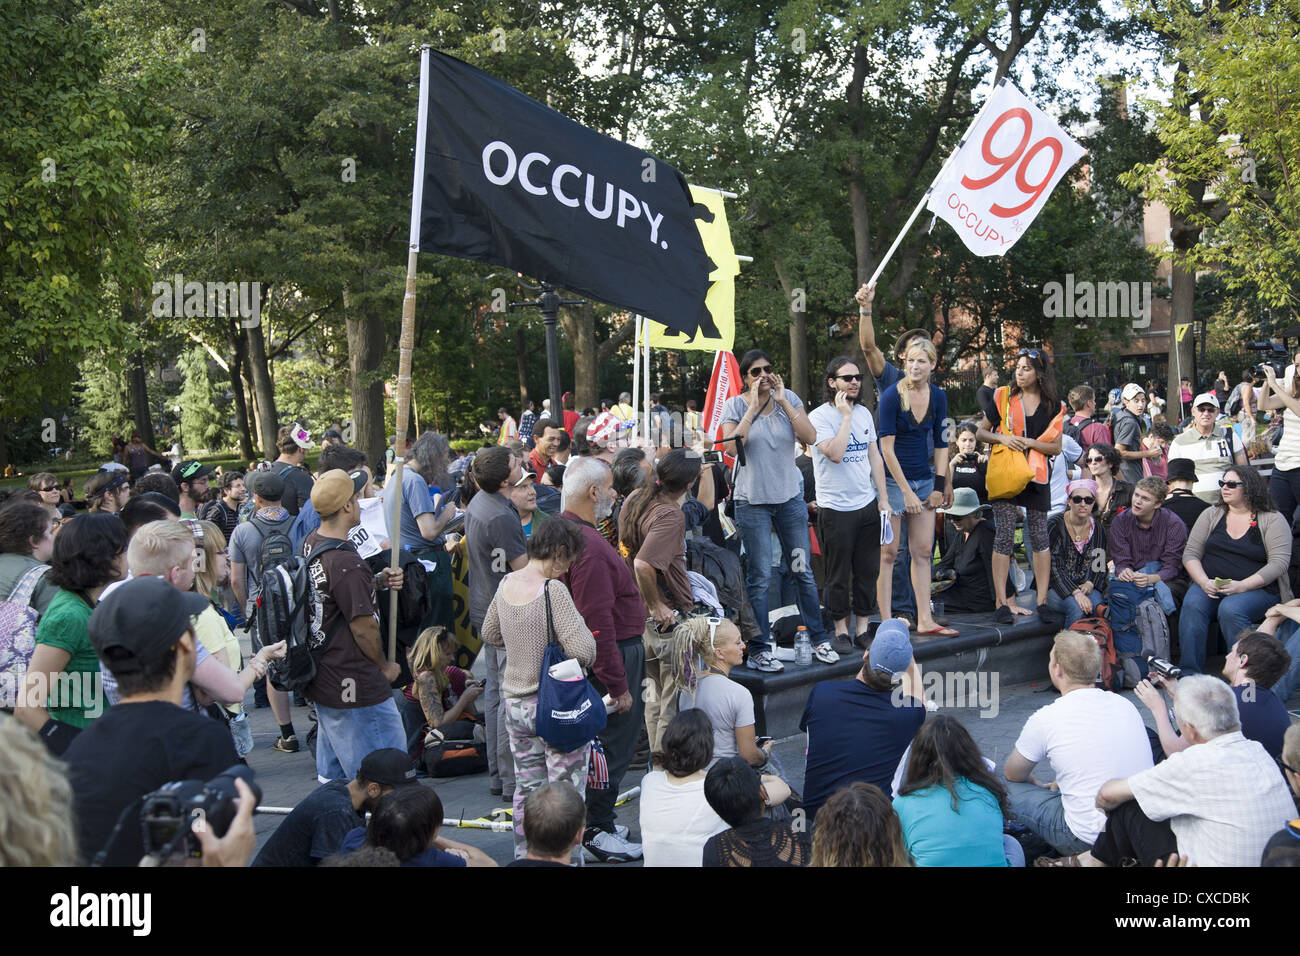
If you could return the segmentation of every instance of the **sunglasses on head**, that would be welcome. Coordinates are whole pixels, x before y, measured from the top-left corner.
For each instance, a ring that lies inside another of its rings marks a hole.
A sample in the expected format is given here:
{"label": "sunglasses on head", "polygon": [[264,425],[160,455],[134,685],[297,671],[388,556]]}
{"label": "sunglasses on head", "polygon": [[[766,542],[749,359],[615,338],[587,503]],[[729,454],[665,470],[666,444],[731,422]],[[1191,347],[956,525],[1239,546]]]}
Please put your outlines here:
{"label": "sunglasses on head", "polygon": [[1042,353],[1036,349],[1021,349],[1018,353],[1018,357],[1023,356],[1027,356],[1033,359],[1039,359],[1042,357]]}
{"label": "sunglasses on head", "polygon": [[1240,487],[1245,483],[1241,481],[1231,480],[1219,480],[1218,484],[1220,488],[1226,488],[1235,489]]}
{"label": "sunglasses on head", "polygon": [[859,382],[863,380],[863,376],[860,374],[856,374],[852,375],[835,375],[836,378],[842,381],[851,382],[855,381]]}
{"label": "sunglasses on head", "polygon": [[1095,502],[1095,498],[1091,496],[1070,495],[1070,501],[1077,504],[1084,504],[1091,505]]}
{"label": "sunglasses on head", "polygon": [[772,366],[768,365],[769,366],[751,367],[748,371],[748,375],[752,377],[758,377],[758,376],[772,371]]}

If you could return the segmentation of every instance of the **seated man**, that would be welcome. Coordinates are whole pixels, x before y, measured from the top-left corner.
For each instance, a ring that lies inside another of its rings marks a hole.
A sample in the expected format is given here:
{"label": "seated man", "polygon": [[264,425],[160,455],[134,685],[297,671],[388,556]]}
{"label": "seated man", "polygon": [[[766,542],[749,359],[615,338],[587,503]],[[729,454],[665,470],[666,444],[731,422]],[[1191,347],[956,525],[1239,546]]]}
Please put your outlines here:
{"label": "seated man", "polygon": [[1180,681],[1174,708],[1180,734],[1189,746],[1144,772],[1107,781],[1096,795],[1096,806],[1110,814],[1090,857],[1101,865],[1116,866],[1130,858],[1147,867],[1177,851],[1196,866],[1257,866],[1268,840],[1295,815],[1295,806],[1275,762],[1258,742],[1243,737],[1235,697],[1230,687],[1210,675],[1193,675]]}
{"label": "seated man", "polygon": [[803,807],[812,819],[821,805],[836,791],[856,781],[875,784],[887,793],[891,792],[891,780],[900,759],[923,722],[925,713],[920,667],[914,659],[906,622],[895,618],[880,625],[854,680],[819,682],[812,689],[799,727],[808,735]]}
{"label": "seated man", "polygon": [[709,770],[704,782],[705,798],[711,808],[730,828],[709,838],[702,847],[702,865],[706,867],[802,867],[807,865],[812,853],[805,826],[797,833],[789,823],[775,821],[763,812],[769,796],[757,771],[740,756],[722,759]]}
{"label": "seated man", "polygon": [[417,783],[411,786],[399,786],[380,799],[366,826],[353,829],[346,834],[339,852],[350,853],[363,847],[388,849],[394,853],[402,867],[494,867],[499,865],[481,850],[442,837],[439,832],[444,819],[442,802],[433,789]]}
{"label": "seated man", "polygon": [[952,520],[948,528],[948,539],[944,555],[934,572],[934,580],[952,580],[953,584],[941,593],[947,612],[992,612],[995,607],[992,566],[995,533],[991,522],[985,520],[985,510],[980,504],[975,488],[957,488],[954,493],[954,502],[944,513]]}
{"label": "seated man", "polygon": [[1166,478],[1168,493],[1163,508],[1178,516],[1189,531],[1201,513],[1211,505],[1195,495],[1192,490],[1196,481],[1195,465],[1191,459],[1179,458],[1168,462]]}
{"label": "seated man", "polygon": [[[1283,752],[1281,760],[1284,778],[1290,786],[1293,796],[1297,801],[1297,818],[1290,821],[1285,827],[1270,838],[1264,849],[1261,865],[1284,865],[1279,859],[1286,857],[1294,858],[1300,854],[1300,724],[1295,724],[1288,728],[1284,737]],[[1270,860],[1274,855],[1274,851],[1278,851],[1275,860]]]}
{"label": "seated man", "polygon": [[1133,491],[1131,508],[1115,516],[1109,528],[1108,545],[1115,575],[1107,588],[1117,652],[1135,654],[1141,652],[1141,643],[1136,631],[1135,610],[1140,602],[1155,597],[1166,615],[1175,613],[1189,584],[1182,565],[1182,555],[1188,536],[1187,529],[1176,515],[1163,509],[1167,487],[1161,479],[1147,476],[1139,481]]}
{"label": "seated man", "polygon": [[280,824],[254,860],[252,866],[279,867],[311,867],[338,852],[346,835],[353,829],[364,826],[366,815],[375,811],[381,797],[403,784],[415,782],[416,777],[410,758],[404,751],[393,749],[375,750],[363,759],[358,773],[352,781],[334,780],[322,785],[302,800]]}
{"label": "seated man", "polygon": [[[1237,700],[1242,736],[1261,743],[1273,759],[1281,759],[1283,737],[1290,725],[1290,718],[1284,705],[1270,689],[1291,665],[1290,656],[1275,637],[1261,632],[1245,632],[1237,640],[1227,654],[1223,671]],[[1152,713],[1164,752],[1168,755],[1184,750],[1192,744],[1178,735],[1172,725],[1162,696],[1153,684],[1158,682],[1175,701],[1180,683],[1156,674],[1154,680],[1141,682],[1136,689],[1137,696]]]}
{"label": "seated man", "polygon": [[117,681],[119,701],[79,734],[64,753],[76,806],[78,841],[83,858],[90,864],[102,852],[104,866],[137,866],[145,852],[139,816],[141,798],[169,782],[214,779],[238,762],[228,728],[222,723],[181,707],[182,695],[195,672],[196,644],[192,619],[211,605],[205,596],[177,589],[159,577],[140,577],[122,584],[97,605],[86,628],[101,663]]}
{"label": "seated man", "polygon": [[[1105,826],[1105,818],[1093,804],[1098,790],[1105,780],[1135,774],[1152,766],[1153,757],[1146,729],[1138,710],[1125,697],[1095,687],[1101,666],[1101,650],[1089,634],[1064,630],[1056,635],[1049,659],[1049,677],[1062,696],[1033,714],[1027,721],[1004,767],[1010,810],[1017,819],[1065,857],[1087,851]],[[1049,785],[1030,776],[1034,766],[1044,759],[1049,759],[1057,779]]]}
{"label": "seated man", "polygon": [[568,867],[575,849],[582,844],[586,825],[586,805],[583,797],[569,782],[560,780],[546,783],[529,794],[524,803],[524,823],[526,855],[507,865],[522,867]]}

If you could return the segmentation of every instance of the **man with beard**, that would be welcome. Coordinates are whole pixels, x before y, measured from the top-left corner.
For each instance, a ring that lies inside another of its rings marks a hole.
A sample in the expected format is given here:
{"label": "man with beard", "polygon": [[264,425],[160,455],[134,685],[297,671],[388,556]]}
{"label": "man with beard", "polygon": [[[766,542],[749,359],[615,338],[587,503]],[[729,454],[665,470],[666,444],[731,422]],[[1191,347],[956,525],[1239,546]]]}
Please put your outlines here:
{"label": "man with beard", "polygon": [[600,862],[623,862],[642,858],[641,846],[625,840],[627,830],[616,826],[614,808],[619,785],[635,754],[639,733],[644,721],[644,703],[640,691],[644,675],[645,652],[642,639],[647,611],[629,566],[598,531],[596,525],[610,515],[614,501],[612,471],[604,461],[590,457],[573,458],[564,475],[562,517],[578,524],[586,542],[581,556],[561,579],[571,593],[575,605],[596,640],[597,657],[592,669],[592,681],[598,690],[613,700],[605,730],[598,735],[608,764],[609,788],[587,790],[587,826],[582,843],[589,856]]}

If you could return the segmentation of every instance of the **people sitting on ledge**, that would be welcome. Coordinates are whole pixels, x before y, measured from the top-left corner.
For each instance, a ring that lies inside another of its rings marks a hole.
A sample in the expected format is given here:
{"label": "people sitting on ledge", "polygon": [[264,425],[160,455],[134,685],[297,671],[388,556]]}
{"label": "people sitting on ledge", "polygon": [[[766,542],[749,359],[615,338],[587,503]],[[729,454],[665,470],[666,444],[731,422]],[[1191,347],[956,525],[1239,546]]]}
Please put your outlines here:
{"label": "people sitting on ledge", "polygon": [[981,505],[976,489],[962,486],[954,491],[953,504],[944,511],[950,521],[947,525],[947,543],[944,555],[934,572],[934,581],[952,581],[951,585],[940,592],[946,611],[977,613],[993,611],[995,606],[992,562],[995,533],[991,522],[987,520],[987,506]]}
{"label": "people sitting on ledge", "polygon": [[1098,516],[1098,485],[1091,479],[1076,479],[1066,486],[1067,507],[1064,514],[1051,517],[1048,523],[1049,545],[1051,560],[1051,589],[1048,594],[1048,607],[1058,617],[1050,624],[1069,627],[1077,621],[1094,613],[1106,581],[1107,531]]}

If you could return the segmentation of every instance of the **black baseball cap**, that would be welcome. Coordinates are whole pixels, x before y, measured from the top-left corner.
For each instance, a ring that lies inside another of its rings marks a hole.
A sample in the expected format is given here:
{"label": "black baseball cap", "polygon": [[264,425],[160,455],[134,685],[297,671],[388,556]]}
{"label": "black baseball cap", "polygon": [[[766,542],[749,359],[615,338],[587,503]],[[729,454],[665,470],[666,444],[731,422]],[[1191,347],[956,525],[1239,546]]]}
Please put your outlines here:
{"label": "black baseball cap", "polygon": [[209,600],[201,594],[180,591],[161,578],[149,576],[132,579],[113,589],[95,608],[87,624],[88,636],[105,667],[115,674],[136,673],[158,662],[169,652],[192,625],[193,618],[210,606]]}
{"label": "black baseball cap", "polygon": [[387,748],[373,751],[363,758],[357,776],[365,781],[394,787],[417,782],[417,777],[410,758],[406,752],[395,748]]}
{"label": "black baseball cap", "polygon": [[182,482],[187,482],[210,475],[213,471],[213,467],[207,466],[197,460],[183,460],[172,469],[171,476],[178,485]]}

